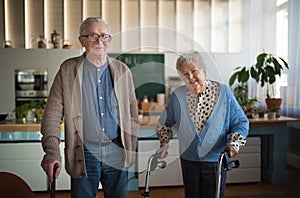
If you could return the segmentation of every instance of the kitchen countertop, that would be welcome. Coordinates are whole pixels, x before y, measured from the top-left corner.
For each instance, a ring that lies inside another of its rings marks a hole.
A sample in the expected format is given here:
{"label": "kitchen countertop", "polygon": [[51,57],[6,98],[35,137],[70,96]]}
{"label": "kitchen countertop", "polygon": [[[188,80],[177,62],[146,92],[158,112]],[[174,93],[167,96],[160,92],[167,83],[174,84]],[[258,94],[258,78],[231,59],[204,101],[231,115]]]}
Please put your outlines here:
{"label": "kitchen countertop", "polygon": [[[23,123],[22,121],[14,119],[8,119],[0,122],[0,143],[21,142],[38,142],[40,141],[42,136],[40,132],[40,122],[31,122]],[[155,132],[156,122],[155,124],[153,120],[148,123],[144,125],[141,125],[138,136],[139,136],[139,139],[157,139]],[[62,141],[64,136],[63,129],[64,131],[64,126],[63,123],[61,127],[62,133]]]}
{"label": "kitchen countertop", "polygon": [[[9,120],[1,121],[0,124],[0,132],[10,132],[29,131],[40,131],[40,122],[30,122],[24,123],[19,120],[15,119],[7,119]],[[299,122],[300,120],[296,118],[293,118],[281,116],[281,117],[274,119],[269,119],[265,117],[263,118],[259,118],[249,119],[250,126],[258,126],[262,124],[266,124],[279,125],[285,124],[287,122]],[[140,126],[140,130],[147,130],[145,131],[153,130],[156,128],[157,120],[157,118],[152,118],[148,123]],[[62,123],[61,128],[64,131],[64,127]]]}
{"label": "kitchen countertop", "polygon": [[[30,132],[31,131],[40,131],[41,124],[40,121],[35,122],[31,122],[23,123],[22,121],[15,119],[7,119],[9,120],[1,121],[0,124],[0,132],[15,132],[26,131]],[[152,122],[154,121],[150,121],[148,124],[142,125],[140,127],[141,130],[148,130],[155,129],[156,125],[157,124]],[[64,126],[62,123],[61,128],[61,130],[64,130]]]}
{"label": "kitchen countertop", "polygon": [[40,131],[40,122],[30,122],[24,123],[20,120],[16,119],[8,119],[4,121],[1,121],[0,124],[0,132],[10,132],[27,131]]}
{"label": "kitchen countertop", "polygon": [[[5,121],[0,122],[0,142],[6,142],[15,141],[19,142],[26,141],[41,141],[40,126],[40,122],[33,122],[23,123],[15,119],[10,119]],[[265,118],[261,118],[249,119],[250,126],[277,126],[286,125],[287,122],[299,122],[299,119],[281,116],[280,118],[272,119]],[[150,120],[150,122],[144,125],[141,125],[138,136],[140,140],[158,139],[155,133],[156,124],[158,119],[156,118]],[[62,124],[62,140],[64,135],[63,131],[64,127]],[[176,137],[176,131],[174,135]]]}
{"label": "kitchen countertop", "polygon": [[300,120],[296,118],[287,117],[283,116],[279,116],[281,117],[273,119],[268,119],[267,116],[266,114],[264,118],[257,118],[249,119],[249,121],[250,127],[261,126],[286,126],[288,122],[289,123],[294,122],[299,122]]}

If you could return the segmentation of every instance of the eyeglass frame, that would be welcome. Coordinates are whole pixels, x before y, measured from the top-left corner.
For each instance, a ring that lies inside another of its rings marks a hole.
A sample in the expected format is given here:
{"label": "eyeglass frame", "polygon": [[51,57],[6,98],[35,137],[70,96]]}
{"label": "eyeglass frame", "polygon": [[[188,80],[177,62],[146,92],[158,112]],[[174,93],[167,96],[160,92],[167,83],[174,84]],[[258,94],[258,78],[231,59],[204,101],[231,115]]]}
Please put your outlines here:
{"label": "eyeglass frame", "polygon": [[[104,42],[109,42],[109,38],[110,40],[112,36],[111,34],[88,34],[84,35],[80,35],[80,37],[84,37],[88,38],[89,41],[94,42],[95,42],[100,38],[101,41]],[[109,37],[105,40],[103,40],[104,36],[108,36]],[[97,36],[97,39],[95,39],[95,36]]]}

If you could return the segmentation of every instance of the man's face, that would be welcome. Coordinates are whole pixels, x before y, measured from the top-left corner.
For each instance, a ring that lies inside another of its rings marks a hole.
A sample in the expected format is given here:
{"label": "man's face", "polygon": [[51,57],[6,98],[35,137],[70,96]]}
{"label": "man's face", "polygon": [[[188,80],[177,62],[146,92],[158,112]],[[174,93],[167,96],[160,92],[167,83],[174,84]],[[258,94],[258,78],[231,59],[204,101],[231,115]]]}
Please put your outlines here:
{"label": "man's face", "polygon": [[[91,53],[90,55],[102,56],[106,56],[107,52],[108,49],[111,41],[111,36],[107,41],[103,41],[101,37],[100,37],[95,41],[90,41],[92,40],[88,37],[79,36],[79,40],[83,48],[84,46],[87,54]],[[91,22],[87,27],[83,35],[102,35],[109,34],[107,27],[104,23],[96,22]]]}

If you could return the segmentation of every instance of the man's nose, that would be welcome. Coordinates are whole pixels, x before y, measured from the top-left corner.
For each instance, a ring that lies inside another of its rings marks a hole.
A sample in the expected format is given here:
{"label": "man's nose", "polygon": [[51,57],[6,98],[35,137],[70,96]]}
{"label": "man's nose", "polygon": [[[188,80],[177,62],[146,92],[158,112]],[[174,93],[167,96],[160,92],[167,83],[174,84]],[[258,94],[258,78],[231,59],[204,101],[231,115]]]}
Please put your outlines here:
{"label": "man's nose", "polygon": [[101,39],[100,35],[96,41],[98,43],[103,43],[102,38]]}

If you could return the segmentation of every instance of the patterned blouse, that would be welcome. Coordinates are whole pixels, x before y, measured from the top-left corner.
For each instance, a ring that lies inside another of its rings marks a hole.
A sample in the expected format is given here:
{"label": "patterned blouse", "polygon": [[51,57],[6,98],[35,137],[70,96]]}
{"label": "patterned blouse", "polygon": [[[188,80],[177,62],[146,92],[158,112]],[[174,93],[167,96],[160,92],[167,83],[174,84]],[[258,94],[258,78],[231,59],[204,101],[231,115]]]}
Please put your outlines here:
{"label": "patterned blouse", "polygon": [[[191,91],[187,91],[187,104],[190,114],[195,125],[197,129],[197,133],[200,134],[203,127],[211,114],[218,99],[220,91],[220,87],[218,83],[212,81],[206,80],[206,87],[205,91],[201,93],[198,97]],[[238,151],[246,143],[246,139],[242,135],[237,132],[233,132],[227,136],[227,144],[234,146]],[[161,142],[167,143],[172,137],[172,128],[165,125],[158,125],[156,132]]]}

